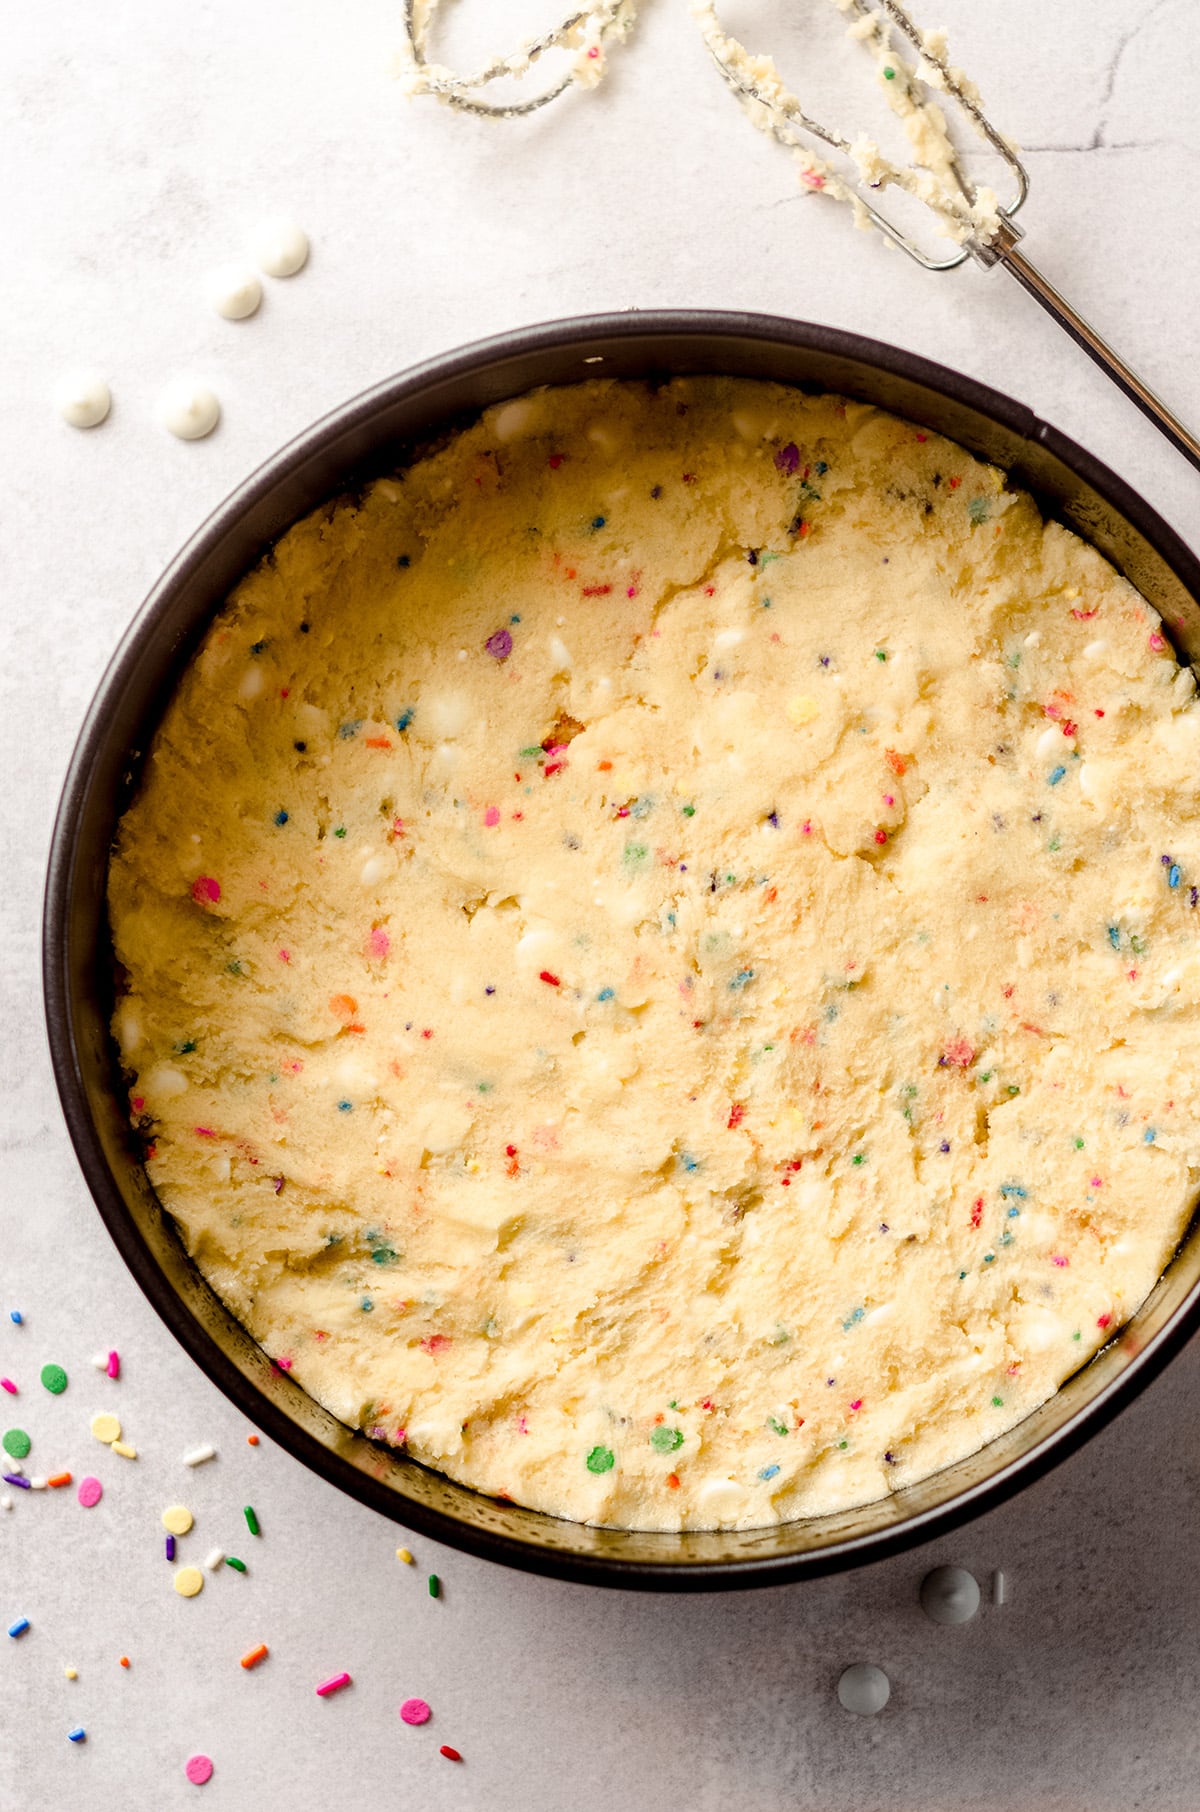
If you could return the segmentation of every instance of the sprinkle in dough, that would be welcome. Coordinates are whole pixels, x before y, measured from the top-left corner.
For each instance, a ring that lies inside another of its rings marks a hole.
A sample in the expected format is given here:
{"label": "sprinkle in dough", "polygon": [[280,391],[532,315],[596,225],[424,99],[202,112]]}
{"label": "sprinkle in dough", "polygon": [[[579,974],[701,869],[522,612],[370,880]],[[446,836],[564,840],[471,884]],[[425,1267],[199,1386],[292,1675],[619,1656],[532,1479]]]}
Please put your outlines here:
{"label": "sprinkle in dough", "polygon": [[166,713],[111,864],[110,913],[127,988],[113,1019],[151,1178],[201,1269],[274,1359],[342,1419],[481,1490],[581,1521],[653,1529],[753,1526],[865,1503],[965,1456],[1018,1422],[1110,1339],[1149,1292],[1187,1224],[1200,1172],[1200,821],[1194,801],[1200,713],[1153,610],[1103,559],[957,446],[864,405],[745,381],[692,378],[658,387],[595,382],[506,403],[420,464],[296,524],[221,610]]}

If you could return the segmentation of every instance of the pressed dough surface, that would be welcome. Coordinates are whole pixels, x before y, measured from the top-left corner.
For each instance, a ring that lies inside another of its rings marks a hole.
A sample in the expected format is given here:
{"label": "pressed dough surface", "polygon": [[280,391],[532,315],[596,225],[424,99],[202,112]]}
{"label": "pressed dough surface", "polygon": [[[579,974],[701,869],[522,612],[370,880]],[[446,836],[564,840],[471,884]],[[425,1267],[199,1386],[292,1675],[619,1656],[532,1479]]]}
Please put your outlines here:
{"label": "pressed dough surface", "polygon": [[421,465],[297,524],[219,614],[167,713],[113,856],[109,900],[125,991],[114,1020],[152,1178],[202,1270],[269,1352],[338,1415],[480,1489],[580,1520],[650,1528],[748,1526],[863,1503],[971,1452],[1048,1397],[1139,1305],[1176,1245],[1196,1196],[1200,845],[1193,805],[1200,718],[1151,609],[1103,560],[959,448],[867,407],[740,381],[683,379],[660,389],[596,383],[505,404]]}

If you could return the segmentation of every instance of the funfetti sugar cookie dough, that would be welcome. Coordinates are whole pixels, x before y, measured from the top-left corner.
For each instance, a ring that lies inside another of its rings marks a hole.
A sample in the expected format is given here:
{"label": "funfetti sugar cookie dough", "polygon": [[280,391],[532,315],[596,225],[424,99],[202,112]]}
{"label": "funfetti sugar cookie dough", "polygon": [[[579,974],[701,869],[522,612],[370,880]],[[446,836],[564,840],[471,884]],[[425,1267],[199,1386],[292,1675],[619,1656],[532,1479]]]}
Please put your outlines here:
{"label": "funfetti sugar cookie dough", "polygon": [[745,381],[689,378],[660,386],[598,382],[509,401],[413,468],[318,510],[287,533],[220,611],[163,720],[113,855],[109,903],[123,987],[114,1022],[150,1175],[201,1270],[278,1363],[345,1421],[484,1491],[580,1521],[653,1529],[758,1525],[867,1502],[973,1451],[1051,1395],[1134,1312],[1171,1256],[1198,1193],[1200,714],[1153,611],[1104,560],[958,447],[866,406]]}

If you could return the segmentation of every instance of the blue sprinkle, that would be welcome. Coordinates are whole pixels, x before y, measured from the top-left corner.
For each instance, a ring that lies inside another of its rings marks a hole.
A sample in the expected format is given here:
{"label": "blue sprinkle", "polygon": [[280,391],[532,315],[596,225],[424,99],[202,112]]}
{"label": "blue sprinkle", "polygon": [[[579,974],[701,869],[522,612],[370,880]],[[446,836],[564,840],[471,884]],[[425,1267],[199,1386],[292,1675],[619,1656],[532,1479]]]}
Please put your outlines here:
{"label": "blue sprinkle", "polygon": [[15,1638],[19,1637],[29,1629],[30,1623],[28,1618],[21,1617],[8,1627],[8,1634],[11,1638]]}
{"label": "blue sprinkle", "polygon": [[828,464],[822,460],[818,460],[814,466],[815,473],[819,476],[823,476],[828,472],[829,468]]}
{"label": "blue sprinkle", "polygon": [[1119,929],[1115,926],[1110,925],[1108,928],[1108,935],[1111,946],[1115,950],[1119,949],[1120,939]]}
{"label": "blue sprinkle", "polygon": [[410,725],[414,717],[414,709],[410,707],[402,711],[396,722],[396,728],[399,733],[404,733]]}
{"label": "blue sprinkle", "polygon": [[729,983],[730,989],[739,990],[745,987],[749,981],[753,979],[755,972],[751,969],[744,969],[739,971]]}
{"label": "blue sprinkle", "polygon": [[510,624],[519,624],[521,620],[520,614],[512,614],[510,617]]}
{"label": "blue sprinkle", "polygon": [[606,524],[606,518],[602,515],[598,515],[592,519],[590,527],[594,530],[602,529]]}
{"label": "blue sprinkle", "polygon": [[865,1306],[859,1306],[852,1312],[847,1320],[842,1323],[843,1331],[847,1332],[855,1325],[863,1319],[865,1315]]}
{"label": "blue sprinkle", "polygon": [[361,1309],[365,1312],[372,1311],[374,1306],[373,1301],[367,1297],[361,1298]]}
{"label": "blue sprinkle", "polygon": [[397,566],[401,569],[408,569],[411,564],[411,557],[407,554],[403,554],[397,558]]}
{"label": "blue sprinkle", "polygon": [[1028,1192],[1024,1187],[1014,1184],[1002,1185],[999,1191],[1003,1197],[1010,1197],[1014,1196],[1023,1199],[1027,1197]]}
{"label": "blue sprinkle", "polygon": [[678,1158],[678,1162],[680,1167],[689,1173],[694,1172],[699,1168],[699,1160],[688,1152],[681,1152]]}
{"label": "blue sprinkle", "polygon": [[1014,1206],[1009,1209],[1008,1212],[1007,1218],[1017,1218],[1020,1214],[1020,1209]]}
{"label": "blue sprinkle", "polygon": [[1143,1135],[1144,1144],[1153,1144],[1156,1140],[1156,1129],[1152,1128],[1147,1128]]}
{"label": "blue sprinkle", "polygon": [[987,1264],[994,1262],[995,1258],[995,1253],[989,1253],[984,1256],[984,1263]]}
{"label": "blue sprinkle", "polygon": [[1058,784],[1065,775],[1066,771],[1065,767],[1060,765],[1051,772],[1048,778],[1049,785],[1053,786]]}
{"label": "blue sprinkle", "polygon": [[353,1104],[348,1100],[341,1100],[337,1103],[339,1111],[348,1112],[352,1110]]}
{"label": "blue sprinkle", "polygon": [[761,1469],[758,1474],[758,1478],[765,1481],[771,1479],[779,1473],[780,1469],[779,1464],[773,1464]]}
{"label": "blue sprinkle", "polygon": [[73,1743],[78,1744],[86,1741],[86,1732],[84,1727],[80,1726],[73,1729],[68,1732],[68,1739]]}
{"label": "blue sprinkle", "polygon": [[1168,886],[1172,889],[1178,888],[1181,878],[1181,872],[1180,868],[1177,864],[1173,864],[1169,869],[1168,878]]}
{"label": "blue sprinkle", "polygon": [[289,815],[286,810],[281,808],[274,816],[274,824],[281,827],[289,821]]}
{"label": "blue sprinkle", "polygon": [[356,736],[364,720],[352,720],[340,724],[338,732],[340,739],[347,740]]}
{"label": "blue sprinkle", "polygon": [[264,651],[267,644],[265,640],[260,640],[252,644],[250,650],[252,654],[257,655]]}
{"label": "blue sprinkle", "polygon": [[15,1309],[10,1311],[10,1321],[18,1326],[23,1324],[23,1317],[20,1311]]}
{"label": "blue sprinkle", "polygon": [[611,987],[605,987],[597,994],[597,1000],[602,1002],[610,1000],[615,997],[615,990]]}
{"label": "blue sprinkle", "polygon": [[940,1145],[940,1153],[947,1154],[951,1149],[949,1141],[943,1140]]}

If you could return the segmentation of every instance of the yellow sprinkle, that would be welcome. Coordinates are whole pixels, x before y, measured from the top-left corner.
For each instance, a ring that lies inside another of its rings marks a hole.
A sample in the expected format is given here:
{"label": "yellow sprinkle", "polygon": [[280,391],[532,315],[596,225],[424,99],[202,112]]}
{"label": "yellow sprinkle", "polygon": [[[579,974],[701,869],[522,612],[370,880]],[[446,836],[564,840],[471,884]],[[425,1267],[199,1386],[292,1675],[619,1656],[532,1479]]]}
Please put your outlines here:
{"label": "yellow sprinkle", "polygon": [[77,1669],[73,1666],[69,1665],[64,1668],[65,1677],[70,1680],[75,1680],[78,1676]]}
{"label": "yellow sprinkle", "polygon": [[405,1564],[410,1565],[414,1564],[414,1560],[410,1551],[405,1547],[401,1547],[396,1550],[396,1555],[399,1560]]}
{"label": "yellow sprinkle", "polygon": [[111,1412],[102,1412],[93,1417],[90,1424],[90,1430],[95,1439],[105,1444],[111,1444],[119,1440],[122,1432],[119,1418]]}
{"label": "yellow sprinkle", "polygon": [[204,1583],[204,1576],[200,1568],[189,1566],[178,1569],[174,1576],[174,1588],[179,1595],[190,1598],[202,1591]]}
{"label": "yellow sprinkle", "polygon": [[788,700],[786,707],[786,714],[790,722],[796,726],[801,726],[814,720],[819,714],[819,707],[814,699],[806,695],[800,695]]}
{"label": "yellow sprinkle", "polygon": [[111,1444],[111,1451],[125,1458],[133,1459],[137,1458],[137,1450],[133,1445],[119,1440],[114,1440]]}
{"label": "yellow sprinkle", "polygon": [[181,1536],[187,1533],[193,1526],[193,1515],[186,1506],[177,1504],[169,1507],[163,1511],[161,1518],[163,1527],[171,1534]]}

